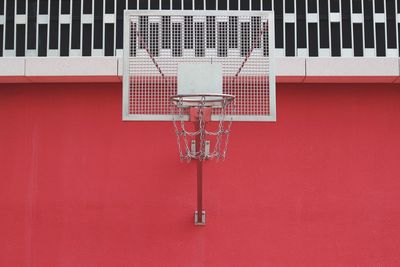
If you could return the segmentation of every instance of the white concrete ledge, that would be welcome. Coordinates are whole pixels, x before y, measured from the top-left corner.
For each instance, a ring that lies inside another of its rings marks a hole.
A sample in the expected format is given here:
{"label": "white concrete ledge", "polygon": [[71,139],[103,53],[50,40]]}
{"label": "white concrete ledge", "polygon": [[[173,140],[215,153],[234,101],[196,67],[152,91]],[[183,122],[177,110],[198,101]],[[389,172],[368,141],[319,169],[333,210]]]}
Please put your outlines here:
{"label": "white concrete ledge", "polygon": [[306,63],[306,76],[399,76],[399,58],[307,58]]}
{"label": "white concrete ledge", "polygon": [[306,76],[306,58],[298,57],[288,57],[286,58],[276,58],[275,61],[276,71],[275,69],[275,74],[277,77],[277,82],[291,82],[298,83],[303,81],[305,76]]}
{"label": "white concrete ledge", "polygon": [[70,58],[26,58],[26,67],[25,72],[26,76],[118,76],[118,59],[116,58],[99,57],[77,58],[72,57]]}
{"label": "white concrete ledge", "polygon": [[25,59],[23,58],[8,58],[4,57],[6,58],[0,58],[0,76],[25,76]]}
{"label": "white concrete ledge", "polygon": [[[389,83],[400,83],[400,62],[398,58],[314,58],[289,57],[285,58],[276,58],[275,62],[276,68],[277,83],[355,83],[366,82]],[[44,82],[121,82],[123,73],[122,68],[122,58],[114,57],[81,57],[59,58],[41,58],[37,57],[17,58],[8,58],[4,57],[0,59],[0,83]]]}

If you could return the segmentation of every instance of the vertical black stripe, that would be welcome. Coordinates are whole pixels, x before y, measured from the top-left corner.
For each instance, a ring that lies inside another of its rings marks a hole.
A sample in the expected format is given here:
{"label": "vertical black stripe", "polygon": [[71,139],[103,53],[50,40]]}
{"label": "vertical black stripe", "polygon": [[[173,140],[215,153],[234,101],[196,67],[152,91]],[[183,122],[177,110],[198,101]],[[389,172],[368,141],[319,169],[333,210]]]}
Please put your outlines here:
{"label": "vertical black stripe", "polygon": [[182,9],[182,5],[181,0],[172,0],[172,9],[175,10],[180,10]]}
{"label": "vertical black stripe", "polygon": [[[263,56],[265,57],[269,57],[269,38],[268,40],[269,34],[265,33],[263,36]],[[268,22],[263,22],[263,25],[264,29],[268,29]]]}
{"label": "vertical black stripe", "polygon": [[[129,39],[130,37],[131,39],[131,41],[129,45],[129,56],[134,57],[136,57],[137,41],[136,43],[137,36],[136,34],[130,33]],[[136,29],[137,28],[136,23],[131,22],[131,24],[129,28],[130,32],[132,32],[132,29]]]}
{"label": "vertical black stripe", "polygon": [[147,10],[148,8],[148,0],[139,0],[139,9],[143,10]]}
{"label": "vertical black stripe", "polygon": [[3,15],[4,13],[4,0],[0,0],[0,15]]}
{"label": "vertical black stripe", "polygon": [[48,14],[48,0],[40,0],[39,5],[39,14]]}
{"label": "vertical black stripe", "polygon": [[250,50],[250,23],[248,22],[242,22],[240,23],[241,39],[240,45],[241,55],[242,57],[246,57],[248,54]]}
{"label": "vertical black stripe", "polygon": [[[91,56],[91,51],[92,25],[90,24],[83,24],[82,45],[82,56]],[[85,1],[87,0],[83,0]]]}
{"label": "vertical black stripe", "polygon": [[387,39],[388,45],[387,43],[388,48],[396,48],[396,27],[395,0],[387,0],[386,3],[386,15],[387,25],[386,23],[387,31]]}
{"label": "vertical black stripe", "polygon": [[207,16],[206,19],[206,38],[207,48],[214,48],[216,47],[215,28],[216,26],[215,21],[215,17],[213,16]]}
{"label": "vertical black stripe", "polygon": [[306,48],[306,9],[305,0],[296,0],[296,24],[297,30],[296,28],[297,34],[297,47],[300,48]]}
{"label": "vertical black stripe", "polygon": [[0,24],[0,57],[4,56],[3,55],[3,25]]}
{"label": "vertical black stripe", "polygon": [[[83,0],[83,14],[92,14],[92,0]],[[129,2],[131,2],[130,0]]]}
{"label": "vertical black stripe", "polygon": [[285,48],[286,56],[295,56],[295,40],[294,23],[286,23],[285,26]]}
{"label": "vertical black stripe", "polygon": [[364,14],[364,28],[365,44],[365,48],[374,48],[374,26],[373,9],[373,5],[372,0],[364,0],[363,4]]}
{"label": "vertical black stripe", "polygon": [[[162,16],[162,49],[170,49],[171,47],[171,20],[170,16]],[[190,48],[192,48],[188,45],[193,44],[191,39],[189,38],[189,34],[193,34],[193,17],[184,16],[184,37],[185,49]],[[189,21],[191,17],[191,28],[189,24]]]}
{"label": "vertical black stripe", "polygon": [[49,49],[58,49],[58,45],[59,25],[59,1],[57,0],[51,0],[50,5],[50,18],[49,37]]}
{"label": "vertical black stripe", "polygon": [[249,0],[239,0],[240,2],[240,10],[248,10],[250,9]]}
{"label": "vertical black stripe", "polygon": [[351,23],[351,19],[350,2],[347,0],[342,0],[341,4],[342,18],[342,36],[343,48],[351,48],[352,46],[352,42]]}
{"label": "vertical black stripe", "polygon": [[60,56],[69,56],[69,24],[61,24],[60,27]]}
{"label": "vertical black stripe", "polygon": [[116,10],[117,8],[116,21],[116,49],[122,49],[123,47],[123,26],[124,28],[123,21],[123,14],[125,7],[125,0],[117,0],[117,5]]}
{"label": "vertical black stripe", "polygon": [[251,33],[252,39],[251,37],[252,43],[251,41],[251,46],[255,48],[260,48],[261,46],[261,35],[263,34],[263,30],[261,27],[261,17],[251,17]]}
{"label": "vertical black stripe", "polygon": [[47,56],[47,24],[39,24],[38,31],[38,57]]}
{"label": "vertical black stripe", "polygon": [[330,12],[339,12],[339,4],[340,0],[330,0]]}
{"label": "vertical black stripe", "polygon": [[382,56],[386,56],[386,51],[385,32],[385,24],[383,23],[376,23],[376,54],[378,57]]}
{"label": "vertical black stripe", "polygon": [[137,9],[137,0],[128,0],[128,9],[134,10]]}
{"label": "vertical black stripe", "polygon": [[[129,53],[130,57],[136,57],[137,43],[137,35],[135,34],[133,34],[129,37],[131,38],[130,45],[130,49]],[[137,27],[136,23],[131,22],[129,30],[130,30],[131,33],[134,29],[137,29]]]}
{"label": "vertical black stripe", "polygon": [[182,55],[182,38],[181,31],[182,31],[180,23],[172,23],[172,56],[175,57],[181,57]]}
{"label": "vertical black stripe", "polygon": [[217,52],[217,56],[220,57],[227,57],[227,50],[228,52],[227,43],[227,22],[218,22],[218,28],[217,35],[218,33]]}
{"label": "vertical black stripe", "polygon": [[103,43],[103,1],[101,0],[95,0],[94,5],[94,41],[93,45],[94,49],[101,49],[103,46],[102,41]]}
{"label": "vertical black stripe", "polygon": [[263,2],[263,10],[272,10],[272,0],[262,0]]}
{"label": "vertical black stripe", "polygon": [[105,13],[108,14],[113,14],[114,12],[114,0],[105,0]]}
{"label": "vertical black stripe", "polygon": [[317,57],[318,55],[318,27],[317,23],[309,23],[308,25],[308,29],[309,35],[308,33],[309,52],[309,56],[312,57]]}
{"label": "vertical black stripe", "polygon": [[72,7],[72,23],[71,28],[72,26],[71,44],[71,48],[74,49],[78,49],[80,48],[81,24],[81,0],[73,0]]}
{"label": "vertical black stripe", "polygon": [[17,14],[25,14],[26,4],[26,0],[17,0]]}
{"label": "vertical black stripe", "polygon": [[384,13],[384,0],[375,0],[375,13]]}
{"label": "vertical black stripe", "polygon": [[283,48],[283,44],[284,40],[283,35],[283,1],[281,0],[275,0],[274,4],[275,14],[275,47],[278,48]]}
{"label": "vertical black stripe", "polygon": [[184,0],[184,4],[183,2],[184,8],[186,10],[192,10],[193,6],[192,0]]}
{"label": "vertical black stripe", "polygon": [[352,3],[353,13],[361,13],[362,11],[362,0],[352,0]]}
{"label": "vertical black stripe", "polygon": [[25,56],[25,24],[17,24],[16,27],[16,56]]}
{"label": "vertical black stripe", "polygon": [[238,10],[239,5],[238,2],[240,0],[229,0],[229,9],[232,10]]}
{"label": "vertical black stripe", "polygon": [[[317,13],[317,0],[308,0],[308,12],[311,13]],[[346,0],[344,1],[349,1],[347,0]]]}
{"label": "vertical black stripe", "polygon": [[328,12],[328,0],[319,0],[319,9],[320,37],[320,47],[323,48],[329,48],[329,31]]}
{"label": "vertical black stripe", "polygon": [[238,46],[238,17],[236,16],[230,16],[229,19],[229,48],[237,48]]}
{"label": "vertical black stripe", "polygon": [[29,6],[28,7],[28,12],[27,31],[27,49],[35,49],[36,47],[37,19],[36,13],[37,11],[37,0],[32,0],[28,2]]}
{"label": "vertical black stripe", "polygon": [[162,0],[161,5],[161,9],[168,10],[170,9],[171,0]]}
{"label": "vertical black stripe", "polygon": [[252,0],[252,2],[251,9],[254,10],[261,10],[261,3],[260,1],[262,0]]}
{"label": "vertical black stripe", "polygon": [[150,52],[153,56],[158,57],[159,55],[159,24],[157,23],[150,23],[150,31],[149,50]]}
{"label": "vertical black stripe", "polygon": [[398,30],[397,34],[398,38],[398,44],[399,50],[398,48],[399,58],[400,56],[400,23],[398,23]]}
{"label": "vertical black stripe", "polygon": [[204,23],[200,22],[195,22],[195,57],[204,57],[205,55],[205,51],[204,32]]}
{"label": "vertical black stripe", "polygon": [[139,40],[139,47],[140,49],[144,49],[148,42],[148,16],[140,16],[139,19],[138,31],[140,36],[138,42]]}
{"label": "vertical black stripe", "polygon": [[61,0],[61,14],[70,14],[70,0]]}
{"label": "vertical black stripe", "polygon": [[159,0],[150,0],[150,9],[154,10],[158,10],[159,8]]}
{"label": "vertical black stripe", "polygon": [[104,52],[105,56],[114,56],[114,24],[110,23],[106,23],[105,26],[105,43]]}
{"label": "vertical black stripe", "polygon": [[285,0],[285,12],[288,13],[294,13],[294,0]]}
{"label": "vertical black stripe", "polygon": [[227,0],[219,0],[218,3],[218,10],[227,10]]}
{"label": "vertical black stripe", "polygon": [[[216,8],[216,1],[214,0],[206,0],[206,10],[215,10]],[[173,0],[173,2],[175,1],[177,0]]]}
{"label": "vertical black stripe", "polygon": [[357,57],[362,57],[363,55],[363,39],[362,24],[360,23],[354,23],[353,26],[353,30],[354,48],[354,56]]}
{"label": "vertical black stripe", "polygon": [[333,57],[337,57],[341,56],[341,51],[340,32],[340,23],[338,22],[333,22],[335,23],[331,23],[331,54]]}
{"label": "vertical black stripe", "polygon": [[14,49],[14,34],[15,24],[14,26],[15,18],[15,14],[14,16],[15,8],[15,1],[13,0],[7,0],[6,5],[6,14],[5,19],[6,17],[5,26],[5,49]]}
{"label": "vertical black stripe", "polygon": [[[185,16],[184,19],[184,48],[187,49],[193,49],[193,16]],[[170,46],[170,34],[171,24],[170,17],[168,17],[168,19],[163,20],[164,25],[165,29],[163,29],[163,34],[165,35],[165,39],[166,43],[165,48],[169,48]]]}

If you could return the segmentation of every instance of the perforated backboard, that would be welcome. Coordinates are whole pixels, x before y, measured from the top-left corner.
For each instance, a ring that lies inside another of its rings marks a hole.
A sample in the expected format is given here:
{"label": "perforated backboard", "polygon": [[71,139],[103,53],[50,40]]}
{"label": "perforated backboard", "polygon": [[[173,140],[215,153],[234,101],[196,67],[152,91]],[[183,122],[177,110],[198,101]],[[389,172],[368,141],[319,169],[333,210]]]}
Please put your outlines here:
{"label": "perforated backboard", "polygon": [[[182,66],[186,63],[193,65],[204,63],[211,63],[222,67],[222,93],[236,96],[235,103],[227,109],[227,115],[234,121],[275,121],[276,116],[275,99],[275,82],[273,52],[274,52],[273,13],[264,11],[144,11],[125,11],[124,32],[124,69],[123,92],[123,120],[173,120],[171,113],[172,105],[169,98],[178,93],[178,84],[190,83],[188,77],[182,78],[182,72],[178,70],[178,66]],[[210,75],[211,80],[216,75]],[[208,89],[203,93],[209,93]]]}

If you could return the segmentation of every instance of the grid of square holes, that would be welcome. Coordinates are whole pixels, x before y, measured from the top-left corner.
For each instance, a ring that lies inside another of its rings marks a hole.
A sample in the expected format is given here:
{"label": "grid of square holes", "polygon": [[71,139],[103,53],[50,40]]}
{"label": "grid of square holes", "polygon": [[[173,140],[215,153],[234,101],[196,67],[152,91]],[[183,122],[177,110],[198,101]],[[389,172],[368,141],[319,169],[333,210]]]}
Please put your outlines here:
{"label": "grid of square holes", "polygon": [[344,57],[398,57],[400,53],[400,0],[28,0],[0,0],[0,57],[29,56],[57,57],[62,56],[122,56],[123,40],[123,13],[125,9],[137,10],[275,10],[275,44],[277,56]]}
{"label": "grid of square holes", "polygon": [[[125,59],[124,88],[124,118],[128,120],[171,120],[171,109],[170,96],[177,94],[177,72],[179,63],[188,62],[214,62],[222,64],[223,78],[223,93],[236,96],[235,105],[227,109],[227,114],[234,120],[244,120],[248,121],[259,120],[274,120],[275,114],[275,89],[273,73],[270,64],[270,50],[269,43],[271,39],[269,26],[270,22],[268,13],[253,14],[249,12],[233,15],[210,15],[210,12],[195,12],[191,14],[174,15],[155,12],[147,15],[142,15],[138,12],[130,12],[127,17],[129,28],[129,38],[130,42],[125,44],[127,51],[131,56]],[[214,110],[215,118],[221,110]]]}

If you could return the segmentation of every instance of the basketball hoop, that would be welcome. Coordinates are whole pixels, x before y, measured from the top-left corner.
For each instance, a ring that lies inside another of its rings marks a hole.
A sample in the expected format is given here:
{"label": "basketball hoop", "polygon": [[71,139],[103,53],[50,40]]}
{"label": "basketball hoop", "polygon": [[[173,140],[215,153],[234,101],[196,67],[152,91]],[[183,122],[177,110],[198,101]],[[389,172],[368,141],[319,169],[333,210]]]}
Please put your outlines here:
{"label": "basketball hoop", "polygon": [[124,69],[123,92],[123,120],[173,121],[181,161],[189,162],[195,159],[197,166],[197,209],[194,214],[195,225],[206,225],[206,212],[203,208],[203,165],[210,159],[223,160],[226,156],[232,121],[276,121],[274,50],[274,12],[262,11],[182,11],[178,12],[161,10],[145,12],[139,11],[125,11],[124,28]]}
{"label": "basketball hoop", "polygon": [[[208,159],[224,159],[226,155],[232,121],[231,119],[226,120],[226,109],[233,101],[235,97],[227,94],[187,94],[183,95],[173,95],[170,99],[173,104],[171,113],[176,134],[180,159],[189,162],[193,159],[201,161]],[[189,115],[189,121],[193,123],[192,129],[185,123]],[[218,124],[213,128],[211,124],[211,116]]]}

